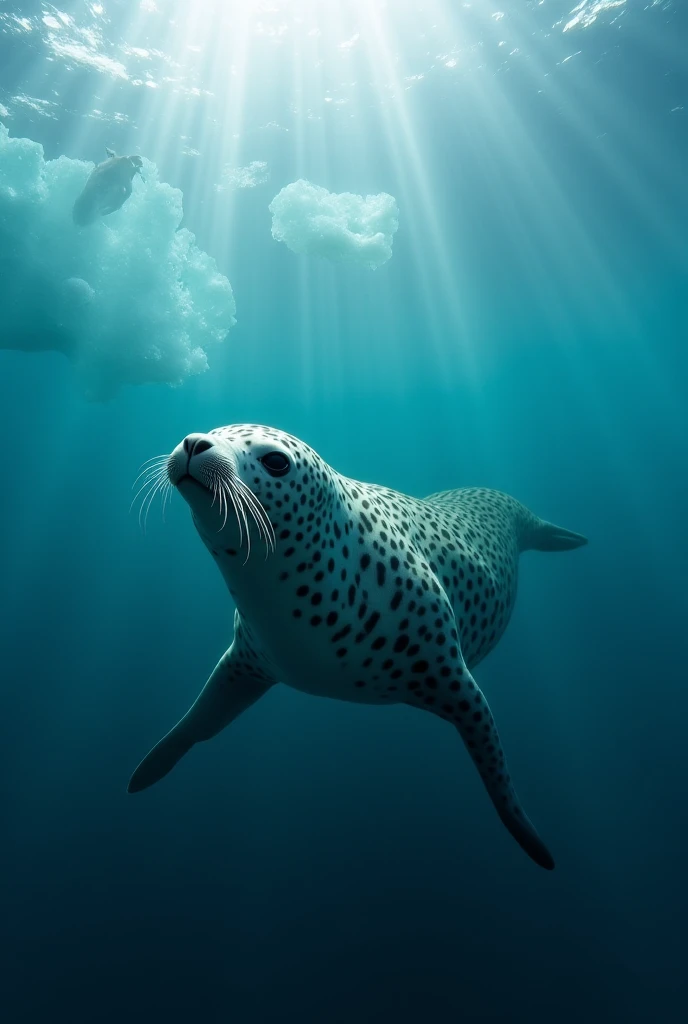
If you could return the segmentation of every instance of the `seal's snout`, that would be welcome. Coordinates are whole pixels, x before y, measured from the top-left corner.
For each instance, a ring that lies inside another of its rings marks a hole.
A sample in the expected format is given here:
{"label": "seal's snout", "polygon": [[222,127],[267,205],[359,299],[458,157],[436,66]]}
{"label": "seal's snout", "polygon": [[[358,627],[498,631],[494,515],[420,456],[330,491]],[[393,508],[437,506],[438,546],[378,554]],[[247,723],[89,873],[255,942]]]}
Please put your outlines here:
{"label": "seal's snout", "polygon": [[183,481],[191,479],[205,486],[209,483],[207,478],[211,466],[217,462],[217,448],[213,438],[201,433],[193,433],[186,436],[181,443],[177,445],[168,462],[168,477],[173,486],[179,486]]}
{"label": "seal's snout", "polygon": [[213,441],[204,435],[198,434],[191,434],[186,437],[182,443],[183,450],[190,459],[195,456],[199,455],[209,450],[213,447]]}

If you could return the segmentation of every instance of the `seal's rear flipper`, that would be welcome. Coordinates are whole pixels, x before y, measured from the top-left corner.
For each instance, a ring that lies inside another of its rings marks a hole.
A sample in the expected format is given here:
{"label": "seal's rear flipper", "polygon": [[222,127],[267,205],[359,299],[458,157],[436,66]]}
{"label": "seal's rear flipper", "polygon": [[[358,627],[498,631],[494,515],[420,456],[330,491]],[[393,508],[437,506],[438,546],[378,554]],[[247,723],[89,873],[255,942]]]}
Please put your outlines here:
{"label": "seal's rear flipper", "polygon": [[245,649],[239,652],[240,645],[235,641],[217,665],[197,699],[187,713],[173,729],[156,744],[135,770],[128,784],[128,793],[135,793],[149,787],[164,777],[195,744],[212,738],[265,693],[272,685],[272,681],[247,677],[246,670],[252,667],[247,661]]}
{"label": "seal's rear flipper", "polygon": [[455,725],[480,775],[484,785],[502,822],[521,847],[536,864],[548,870],[554,869],[554,859],[523,810],[509,774],[503,749],[489,705],[460,655],[453,666],[443,665],[441,670],[450,669],[440,680],[433,675],[426,680],[429,702],[421,683],[414,681],[413,696],[405,701],[432,712]]}
{"label": "seal's rear flipper", "polygon": [[486,789],[502,822],[515,840],[534,862],[546,870],[551,870],[555,867],[554,859],[524,811],[511,780],[501,742],[491,711],[484,696],[468,671],[464,669],[461,681],[462,698],[455,703],[459,714],[453,714],[454,722],[479,772]]}
{"label": "seal's rear flipper", "polygon": [[504,811],[497,809],[501,820],[513,837],[534,862],[546,870],[553,870],[555,866],[554,859],[528,818],[520,808],[516,810],[508,810]]}
{"label": "seal's rear flipper", "polygon": [[184,737],[184,732],[182,728],[184,719],[157,743],[138,766],[131,777],[127,789],[128,793],[135,793],[147,788],[155,783],[165,776],[188,751],[194,744]]}
{"label": "seal's rear flipper", "polygon": [[510,777],[503,749],[493,716],[486,699],[464,663],[460,676],[460,699],[455,702],[458,713],[454,715],[454,722],[470,754],[501,820],[513,837],[534,862],[549,871],[554,868],[554,859],[525,813]]}
{"label": "seal's rear flipper", "polygon": [[580,534],[562,528],[543,520],[538,520],[527,532],[521,543],[521,550],[560,551],[571,550],[587,544],[587,538]]}

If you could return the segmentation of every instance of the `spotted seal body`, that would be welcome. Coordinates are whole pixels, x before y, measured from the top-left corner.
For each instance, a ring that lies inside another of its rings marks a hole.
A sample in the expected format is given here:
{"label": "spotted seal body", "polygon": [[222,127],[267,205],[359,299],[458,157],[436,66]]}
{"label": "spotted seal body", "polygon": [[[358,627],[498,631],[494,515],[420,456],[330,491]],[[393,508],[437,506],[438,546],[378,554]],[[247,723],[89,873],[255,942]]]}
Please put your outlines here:
{"label": "spotted seal body", "polygon": [[161,779],[195,743],[213,737],[278,681],[315,695],[371,704],[404,703],[430,711],[457,727],[502,821],[527,853],[541,866],[552,869],[554,861],[519,804],[490,709],[471,671],[493,649],[506,628],[515,600],[519,552],[526,549],[563,550],[584,545],[585,538],[542,521],[510,496],[488,489],[453,490],[418,500],[381,486],[361,483],[342,477],[303,442],[283,432],[260,426],[236,425],[186,437],[167,460],[164,472],[189,504],[198,533],[216,561],[236,604],[234,640],[190,710],[144,759],[131,777],[129,791],[138,791]]}

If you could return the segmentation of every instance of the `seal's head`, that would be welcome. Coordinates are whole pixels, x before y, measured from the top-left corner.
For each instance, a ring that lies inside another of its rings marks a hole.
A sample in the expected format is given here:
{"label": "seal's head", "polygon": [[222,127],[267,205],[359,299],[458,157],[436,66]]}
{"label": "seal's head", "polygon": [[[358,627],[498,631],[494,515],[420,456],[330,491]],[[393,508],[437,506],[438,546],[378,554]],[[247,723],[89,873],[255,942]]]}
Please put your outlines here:
{"label": "seal's head", "polygon": [[234,549],[245,548],[247,560],[250,553],[252,536],[262,541],[267,555],[293,542],[292,534],[303,539],[319,527],[325,518],[331,518],[334,494],[331,482],[333,471],[314,451],[301,441],[281,431],[266,427],[242,424],[215,429],[206,434],[189,434],[174,450],[167,461],[166,468],[168,479],[190,506],[196,526],[204,540],[213,546]]}
{"label": "seal's head", "polygon": [[143,160],[139,155],[135,154],[127,157],[126,160],[130,163],[131,169],[132,177],[137,173],[142,174]]}

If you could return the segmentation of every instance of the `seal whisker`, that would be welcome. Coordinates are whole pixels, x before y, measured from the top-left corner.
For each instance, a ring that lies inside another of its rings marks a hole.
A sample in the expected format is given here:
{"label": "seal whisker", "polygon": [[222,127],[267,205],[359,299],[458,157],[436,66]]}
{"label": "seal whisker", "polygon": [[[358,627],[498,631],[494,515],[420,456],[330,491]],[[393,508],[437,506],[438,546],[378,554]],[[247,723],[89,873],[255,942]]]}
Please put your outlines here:
{"label": "seal whisker", "polygon": [[155,480],[150,480],[148,484],[148,489],[141,501],[141,506],[138,512],[138,523],[144,533],[149,511],[157,494],[165,482],[165,477],[162,475]]}
{"label": "seal whisker", "polygon": [[247,547],[246,556],[243,563],[245,566],[249,560],[251,552],[251,545],[250,530],[246,513],[246,507],[241,495],[237,494],[239,505],[246,524]]}
{"label": "seal whisker", "polygon": [[135,501],[138,496],[147,488],[161,480],[167,478],[166,469],[162,468],[148,475],[141,484],[133,500]]}
{"label": "seal whisker", "polygon": [[224,509],[223,520],[221,531],[225,528],[227,522],[229,509],[229,504],[226,484],[222,478],[219,479],[220,497],[220,512]]}
{"label": "seal whisker", "polygon": [[[243,546],[243,536],[244,532],[242,522],[232,488],[230,479],[223,473],[219,470],[213,470],[213,486],[220,494],[220,510],[222,513],[223,505],[223,495],[224,497],[224,515],[222,525],[219,527],[218,532],[222,531],[226,525],[228,517],[229,507],[229,501],[231,501],[233,506],[239,530],[239,547]],[[244,524],[247,528],[245,517],[243,517]]]}
{"label": "seal whisker", "polygon": [[161,465],[165,463],[169,460],[169,455],[159,455],[147,460],[139,468],[139,474],[136,479],[138,479],[145,472],[147,468],[150,468],[154,465]]}
{"label": "seal whisker", "polygon": [[213,479],[213,490],[214,494],[213,505],[217,497],[219,504],[219,510],[221,515],[223,515],[223,521],[221,526],[217,532],[221,532],[224,528],[226,524],[228,516],[228,506],[226,490],[224,486],[222,478],[220,474],[214,474]]}
{"label": "seal whisker", "polygon": [[259,532],[264,542],[265,548],[265,560],[275,551],[275,540],[274,531],[271,523],[264,511],[263,507],[258,502],[258,507],[252,509],[254,517],[258,525]]}
{"label": "seal whisker", "polygon": [[228,515],[228,506],[225,491],[220,477],[214,474],[213,483],[213,491],[214,495],[213,502],[213,506],[217,498],[219,505],[219,510],[223,518],[222,526],[219,528],[218,533],[222,530],[226,524]]}
{"label": "seal whisker", "polygon": [[165,522],[165,514],[168,501],[170,500],[173,489],[171,482],[167,479],[164,484],[162,491],[162,512],[163,522]]}
{"label": "seal whisker", "polygon": [[237,487],[251,508],[253,514],[258,527],[267,544],[274,550],[274,544],[275,540],[272,525],[263,506],[242,480],[238,478],[237,483]]}
{"label": "seal whisker", "polygon": [[[139,497],[144,492],[148,492],[150,488],[154,488],[157,483],[166,478],[166,470],[161,468],[146,479],[134,496],[130,505],[129,512],[131,512]],[[148,495],[146,493],[142,499],[141,504],[141,509]]]}
{"label": "seal whisker", "polygon": [[243,547],[243,528],[241,518],[239,514],[239,508],[234,493],[230,487],[228,492],[235,514],[239,530],[239,547]]}
{"label": "seal whisker", "polygon": [[217,495],[218,495],[220,508],[220,514],[222,517],[222,524],[218,529],[218,534],[223,530],[227,523],[227,517],[229,513],[229,504],[227,501],[226,489],[222,480],[219,476],[214,481],[213,486]]}
{"label": "seal whisker", "polygon": [[[240,530],[240,547],[243,542],[243,537],[241,532],[242,522],[245,529],[247,544],[247,552],[245,564],[250,556],[251,546],[250,530],[246,513],[247,509],[256,524],[260,537],[264,539],[265,527],[260,516],[256,512],[254,497],[239,478],[218,470],[218,476],[233,504]],[[223,525],[223,529],[226,522],[226,516]]]}
{"label": "seal whisker", "polygon": [[150,458],[146,460],[141,464],[140,468],[144,468],[145,466],[157,461],[163,461],[170,457],[168,453],[166,454],[160,454],[156,456]]}
{"label": "seal whisker", "polygon": [[[231,475],[219,469],[215,471],[215,476],[220,485],[223,489],[226,497],[232,502],[240,533],[239,542],[239,547],[243,546],[243,538],[245,532],[247,544],[247,560],[250,553],[250,532],[247,518],[240,495],[235,487],[235,481]],[[227,518],[226,513],[222,526],[218,529],[222,530],[226,524]]]}
{"label": "seal whisker", "polygon": [[214,492],[217,497],[219,506],[219,511],[222,516],[224,512],[223,525],[220,529],[223,529],[225,524],[227,515],[225,507],[224,492],[221,481],[216,481],[214,484]]}
{"label": "seal whisker", "polygon": [[152,480],[157,479],[162,475],[166,475],[166,468],[162,466],[151,468],[138,476],[132,486],[133,490],[141,477],[141,476],[145,475],[145,480],[140,486],[133,500],[135,500],[138,495]]}
{"label": "seal whisker", "polygon": [[166,462],[169,458],[169,453],[159,455],[146,460],[142,465],[141,463],[140,469],[143,469],[150,464],[158,462],[159,463]]}
{"label": "seal whisker", "polygon": [[244,527],[246,539],[247,553],[243,564],[245,565],[250,557],[251,549],[251,545],[250,530],[243,501],[242,501],[240,492],[236,491],[230,486],[229,492],[231,496],[234,507],[237,512],[237,518],[240,512]]}
{"label": "seal whisker", "polygon": [[144,505],[145,507],[145,512],[143,516],[143,525],[142,523],[143,532],[145,533],[148,515],[153,501],[156,495],[164,487],[166,480],[166,474],[161,474],[142,503],[141,509],[139,515],[139,522],[141,522],[141,513],[144,512]]}
{"label": "seal whisker", "polygon": [[240,535],[240,547],[243,542],[243,528],[239,518],[239,516],[235,500],[233,496],[231,488],[228,482],[223,480],[222,483],[225,493],[226,510],[225,517],[223,524],[223,529],[226,524],[229,513],[230,503],[239,527]]}
{"label": "seal whisker", "polygon": [[247,503],[259,531],[260,536],[264,540],[266,548],[266,557],[275,550],[275,539],[274,530],[265,510],[263,506],[241,479],[237,479],[237,489]]}
{"label": "seal whisker", "polygon": [[274,550],[274,542],[270,532],[271,528],[271,524],[267,518],[261,505],[251,500],[254,497],[249,493],[244,495],[258,529],[259,534],[265,545],[265,560]]}

